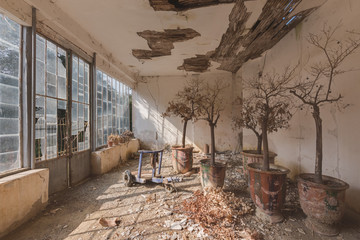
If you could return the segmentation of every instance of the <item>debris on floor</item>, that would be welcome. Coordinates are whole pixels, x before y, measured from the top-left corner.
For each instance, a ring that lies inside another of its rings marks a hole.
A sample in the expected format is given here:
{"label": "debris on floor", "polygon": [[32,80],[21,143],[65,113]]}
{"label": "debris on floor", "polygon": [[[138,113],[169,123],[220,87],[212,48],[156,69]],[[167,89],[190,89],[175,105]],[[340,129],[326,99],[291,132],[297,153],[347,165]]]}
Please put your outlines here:
{"label": "debris on floor", "polygon": [[[331,240],[312,233],[305,225],[305,216],[300,207],[296,181],[287,180],[287,193],[284,208],[282,212],[285,218],[283,223],[269,224],[257,218],[254,213],[254,207],[248,191],[247,180],[242,174],[237,171],[243,164],[240,155],[227,152],[217,154],[219,158],[227,162],[227,168],[224,190],[214,189],[206,192],[200,191],[201,187],[198,170],[200,165],[199,160],[206,158],[204,154],[194,154],[194,173],[187,175],[174,173],[171,160],[171,152],[164,154],[162,172],[166,176],[183,180],[175,183],[177,191],[173,193],[166,192],[161,184],[135,184],[130,187],[124,187],[124,183],[121,177],[125,168],[134,171],[138,168],[138,156],[135,160],[125,163],[111,172],[90,180],[69,190],[51,196],[48,206],[42,214],[4,238],[4,240],[54,239],[77,240],[103,239],[110,240],[128,239],[165,240],[205,239],[254,240],[291,240],[295,239],[310,240]],[[360,239],[360,227],[356,220],[348,219],[344,228],[336,240],[345,240]],[[150,157],[144,158],[143,166],[144,170],[151,170]]]}
{"label": "debris on floor", "polygon": [[[194,192],[193,196],[184,200],[178,207],[178,212],[186,215],[191,220],[192,220],[203,228],[204,232],[216,239],[262,239],[262,235],[254,230],[247,229],[241,220],[242,216],[252,213],[254,209],[250,204],[235,196],[234,193],[226,192],[219,188],[209,188],[204,191],[198,190]],[[177,223],[178,228],[182,228],[181,223]],[[193,225],[188,230],[194,230]]]}
{"label": "debris on floor", "polygon": [[119,226],[121,221],[119,218],[111,219],[100,218],[99,221],[100,224],[104,227],[112,227]]}

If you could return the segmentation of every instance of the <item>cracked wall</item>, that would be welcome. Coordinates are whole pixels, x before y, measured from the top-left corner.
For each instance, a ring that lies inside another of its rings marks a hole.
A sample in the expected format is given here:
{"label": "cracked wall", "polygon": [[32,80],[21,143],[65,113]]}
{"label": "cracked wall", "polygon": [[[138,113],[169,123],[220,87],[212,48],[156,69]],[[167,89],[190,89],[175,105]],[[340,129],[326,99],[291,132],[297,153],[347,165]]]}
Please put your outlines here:
{"label": "cracked wall", "polygon": [[[360,89],[358,62],[360,58],[360,50],[344,62],[342,69],[357,69],[342,75],[335,81],[334,90],[344,95],[344,103],[351,105],[341,111],[335,106],[326,106],[321,111],[323,122],[323,151],[324,156],[323,165],[323,174],[339,178],[349,183],[351,188],[347,190],[346,203],[352,209],[360,213],[360,178],[358,171],[360,164],[358,157],[360,153],[359,142],[360,129],[357,124],[360,117],[360,100],[357,93]],[[298,77],[306,78],[308,65],[321,59],[321,52],[311,47],[305,39],[308,33],[315,33],[321,30],[324,23],[333,26],[337,25],[342,18],[341,26],[336,37],[341,41],[346,34],[346,30],[353,30],[360,32],[358,21],[358,13],[360,9],[360,1],[352,0],[345,3],[339,0],[329,1],[315,12],[295,29],[286,36],[263,57],[244,64],[241,69],[242,77],[246,78],[258,73],[265,61],[264,72],[273,70],[281,72],[285,66],[290,65],[294,66],[299,64]],[[296,113],[291,121],[289,129],[280,131],[269,136],[270,149],[278,154],[276,162],[291,169],[290,176],[294,176],[302,172],[314,172],[315,165],[314,161],[315,155],[315,124],[310,111],[305,109]],[[250,131],[244,129],[244,148],[250,148],[256,146],[256,139]]]}

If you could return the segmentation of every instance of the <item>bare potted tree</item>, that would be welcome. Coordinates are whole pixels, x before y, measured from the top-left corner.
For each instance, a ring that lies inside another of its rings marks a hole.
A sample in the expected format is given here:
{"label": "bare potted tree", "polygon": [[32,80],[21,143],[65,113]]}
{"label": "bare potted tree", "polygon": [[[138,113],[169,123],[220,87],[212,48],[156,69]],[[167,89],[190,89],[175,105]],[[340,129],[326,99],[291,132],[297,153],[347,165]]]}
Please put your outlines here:
{"label": "bare potted tree", "polygon": [[215,130],[222,111],[224,110],[224,100],[222,96],[223,92],[228,86],[224,82],[220,80],[216,80],[213,84],[207,83],[204,86],[202,90],[201,97],[199,103],[199,119],[204,120],[208,122],[210,128],[211,144],[211,155],[210,159],[204,159],[200,160],[200,175],[201,183],[203,187],[222,187],[224,183],[226,168],[226,164],[215,160]]}
{"label": "bare potted tree", "polygon": [[315,63],[310,66],[309,76],[299,82],[292,88],[291,92],[295,97],[301,101],[301,107],[307,106],[311,109],[313,118],[315,122],[316,136],[315,174],[305,173],[298,176],[298,187],[301,207],[307,216],[306,222],[309,229],[321,234],[331,236],[337,235],[339,231],[337,224],[343,216],[345,204],[345,192],[349,185],[339,179],[328,176],[322,175],[323,149],[322,120],[319,109],[327,104],[336,104],[341,107],[340,101],[344,98],[341,94],[333,92],[334,81],[338,76],[347,70],[339,69],[345,59],[355,52],[360,45],[360,39],[356,39],[351,37],[343,41],[335,40],[335,33],[339,29],[339,25],[333,28],[324,25],[320,34],[309,34],[307,41],[321,51],[324,60]]}
{"label": "bare potted tree", "polygon": [[[240,107],[240,114],[233,119],[234,128],[246,128],[251,130],[255,134],[257,141],[257,146],[256,150],[242,150],[241,154],[243,163],[243,167],[241,171],[246,177],[248,173],[247,168],[247,163],[258,162],[262,162],[263,158],[262,147],[262,135],[261,126],[258,115],[259,115],[261,110],[256,107],[253,101],[249,98],[244,98],[238,97],[234,102],[234,104]],[[283,128],[287,127],[287,121],[284,126],[280,118],[279,121],[273,121],[274,126],[269,126],[269,129],[275,129],[268,132],[277,131],[278,128]],[[276,154],[270,151],[269,154],[269,162],[273,164]]]}
{"label": "bare potted tree", "polygon": [[176,172],[185,173],[192,169],[193,161],[193,146],[185,146],[186,140],[186,133],[188,121],[195,120],[198,112],[200,95],[199,94],[201,86],[201,82],[197,78],[187,82],[183,90],[179,91],[176,95],[175,99],[169,102],[169,104],[166,110],[163,114],[164,117],[175,116],[180,117],[183,123],[182,140],[182,146],[172,146],[172,161],[173,167]]}
{"label": "bare potted tree", "polygon": [[262,75],[260,74],[256,77],[244,83],[244,89],[247,94],[245,103],[249,105],[244,107],[250,110],[244,118],[248,117],[252,118],[257,127],[261,132],[263,148],[263,158],[260,163],[256,162],[248,164],[250,194],[256,206],[256,215],[260,218],[273,223],[282,221],[283,217],[280,211],[284,202],[286,191],[286,177],[289,172],[288,169],[278,165],[270,164],[270,154],[268,140],[268,134],[282,128],[288,127],[288,123],[292,116],[291,110],[292,106],[289,96],[288,88],[290,83],[294,77],[295,68],[291,69],[288,66],[282,74],[271,73]]}

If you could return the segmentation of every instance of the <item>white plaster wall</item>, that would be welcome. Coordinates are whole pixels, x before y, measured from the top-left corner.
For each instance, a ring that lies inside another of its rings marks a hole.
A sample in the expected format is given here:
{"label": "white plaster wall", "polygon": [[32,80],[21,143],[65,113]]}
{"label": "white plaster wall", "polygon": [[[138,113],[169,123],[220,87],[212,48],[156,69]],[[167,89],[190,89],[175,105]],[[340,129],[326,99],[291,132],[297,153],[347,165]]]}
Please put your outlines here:
{"label": "white plaster wall", "polygon": [[[175,94],[183,88],[187,80],[196,77],[212,82],[218,79],[223,79],[229,86],[223,93],[225,109],[220,118],[215,131],[216,151],[234,150],[238,144],[238,136],[232,128],[231,119],[233,113],[231,104],[235,96],[240,93],[239,81],[236,81],[236,76],[226,72],[217,74],[211,73],[206,73],[198,75],[149,77],[144,78],[144,82],[138,84],[133,93],[133,129],[135,136],[141,140],[143,148],[162,148],[167,144],[173,145],[177,144],[181,144],[183,123],[182,125],[181,119],[175,117],[163,118],[161,115],[166,109],[168,102],[174,98]],[[210,145],[210,129],[206,121],[200,120],[195,123],[188,123],[187,130],[187,144],[193,144],[198,148],[203,149],[205,143]]]}
{"label": "white plaster wall", "polygon": [[[324,158],[323,163],[323,174],[339,178],[349,183],[351,188],[347,191],[346,202],[355,211],[360,212],[360,177],[359,173],[360,165],[359,157],[360,151],[359,139],[360,133],[359,121],[360,117],[360,100],[359,96],[360,86],[360,50],[343,63],[343,69],[353,69],[355,70],[339,76],[334,85],[334,90],[344,95],[344,102],[351,105],[340,112],[335,106],[328,106],[322,109]],[[306,67],[312,62],[316,62],[320,56],[320,52],[309,45],[305,38],[310,33],[316,33],[321,29],[324,23],[334,26],[341,21],[341,27],[337,35],[340,41],[346,37],[346,30],[354,30],[360,33],[360,0],[329,0],[301,24],[284,38],[263,57],[246,63],[241,69],[242,77],[246,78],[258,73],[265,61],[264,72],[273,70],[281,72],[285,66],[290,64],[294,66],[299,62],[298,77],[304,78],[307,74]],[[278,154],[277,162],[291,169],[291,177],[303,172],[314,172],[315,144],[315,125],[310,111],[303,110],[296,113],[291,122],[291,127],[287,130],[282,130],[269,136],[270,149]],[[256,146],[255,138],[250,131],[244,129],[244,147]]]}

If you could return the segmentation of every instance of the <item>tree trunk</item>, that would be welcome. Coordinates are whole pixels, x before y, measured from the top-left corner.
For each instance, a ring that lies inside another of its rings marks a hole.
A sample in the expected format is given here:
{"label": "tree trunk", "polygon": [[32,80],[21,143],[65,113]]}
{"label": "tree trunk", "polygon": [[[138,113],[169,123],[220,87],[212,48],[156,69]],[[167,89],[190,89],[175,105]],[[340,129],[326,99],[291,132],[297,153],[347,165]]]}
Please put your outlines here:
{"label": "tree trunk", "polygon": [[315,182],[320,183],[322,183],[322,161],[323,157],[322,144],[322,121],[320,117],[320,110],[318,106],[313,106],[313,116],[315,121],[316,131],[316,150],[315,169]]}
{"label": "tree trunk", "polygon": [[182,141],[182,148],[185,148],[185,142],[186,134],[187,124],[188,120],[184,120],[183,130]]}
{"label": "tree trunk", "polygon": [[257,137],[257,154],[261,154],[262,144],[262,134],[258,134],[256,135]]}
{"label": "tree trunk", "polygon": [[262,170],[264,171],[268,171],[269,169],[269,152],[268,145],[267,128],[267,123],[265,119],[262,124],[262,131],[263,149],[263,163]]}
{"label": "tree trunk", "polygon": [[215,135],[214,131],[215,129],[215,125],[211,123],[209,123],[211,132],[211,157],[210,162],[213,167],[215,164]]}

